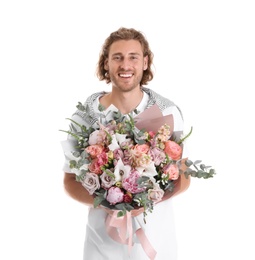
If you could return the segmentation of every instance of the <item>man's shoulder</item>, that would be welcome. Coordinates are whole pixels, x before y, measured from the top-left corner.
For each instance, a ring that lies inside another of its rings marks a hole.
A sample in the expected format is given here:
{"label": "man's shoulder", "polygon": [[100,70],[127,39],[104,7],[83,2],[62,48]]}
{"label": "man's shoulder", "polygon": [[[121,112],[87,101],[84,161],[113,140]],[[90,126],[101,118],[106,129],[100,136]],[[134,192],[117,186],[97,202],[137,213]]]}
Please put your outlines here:
{"label": "man's shoulder", "polygon": [[84,105],[87,104],[91,105],[92,104],[95,102],[98,97],[103,95],[107,92],[101,91],[100,92],[96,92],[88,96],[85,100]]}
{"label": "man's shoulder", "polygon": [[144,88],[143,89],[149,96],[149,102],[148,106],[153,106],[151,105],[157,104],[161,110],[165,110],[163,109],[173,106],[175,106],[175,103],[171,100],[158,93],[151,89],[142,87]]}
{"label": "man's shoulder", "polygon": [[95,103],[97,100],[97,98],[105,94],[107,92],[101,91],[100,92],[96,92],[88,96],[83,103],[83,110],[79,109],[78,109],[74,112],[73,117],[78,118],[79,118],[84,121],[86,125],[92,125],[96,122],[98,117],[97,110],[96,108],[95,110]]}
{"label": "man's shoulder", "polygon": [[148,88],[144,88],[143,86],[143,90],[149,95],[149,101],[146,108],[148,108],[154,105],[155,104],[158,106],[162,113],[165,111],[169,110],[169,108],[171,108],[176,107],[179,112],[182,118],[183,118],[182,112],[180,108],[171,100],[166,97],[165,97],[158,93]]}

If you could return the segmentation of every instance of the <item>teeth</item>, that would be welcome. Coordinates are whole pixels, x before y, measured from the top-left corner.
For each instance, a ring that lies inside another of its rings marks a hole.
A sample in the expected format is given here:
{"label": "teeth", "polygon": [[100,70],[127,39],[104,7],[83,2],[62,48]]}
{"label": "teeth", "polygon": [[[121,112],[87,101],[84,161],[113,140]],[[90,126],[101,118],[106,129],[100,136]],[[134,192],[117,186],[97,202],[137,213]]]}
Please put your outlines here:
{"label": "teeth", "polygon": [[124,77],[127,78],[132,76],[132,74],[120,74],[120,77]]}

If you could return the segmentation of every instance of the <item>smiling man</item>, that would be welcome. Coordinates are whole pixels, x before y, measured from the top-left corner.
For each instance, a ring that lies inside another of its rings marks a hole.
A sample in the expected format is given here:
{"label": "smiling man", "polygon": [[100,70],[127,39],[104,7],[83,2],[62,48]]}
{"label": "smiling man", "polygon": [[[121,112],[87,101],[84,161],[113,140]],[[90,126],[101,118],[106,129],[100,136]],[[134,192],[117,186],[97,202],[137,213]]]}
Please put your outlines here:
{"label": "smiling man", "polygon": [[144,56],[142,47],[139,41],[135,40],[119,40],[111,44],[109,49],[109,53],[107,58],[105,59],[104,68],[109,76],[112,86],[112,92],[104,96],[100,99],[100,103],[106,107],[106,108],[112,104],[119,108],[120,111],[124,114],[131,112],[141,102],[143,95],[143,91],[141,90],[140,83],[143,76],[143,72],[147,69],[148,60],[148,56]]}
{"label": "smiling man", "polygon": [[[167,98],[144,86],[153,79],[153,73],[151,69],[153,58],[153,54],[150,49],[148,42],[142,33],[132,28],[121,28],[116,31],[111,33],[104,43],[100,55],[97,68],[97,75],[100,81],[104,81],[112,87],[111,92],[104,91],[92,94],[84,101],[84,106],[89,108],[89,114],[79,110],[75,111],[72,117],[73,120],[87,127],[94,126],[101,115],[105,115],[101,118],[107,118],[111,117],[113,111],[120,111],[123,115],[127,115],[135,110],[138,111],[138,115],[156,104],[163,116],[173,115],[174,127],[173,131],[183,131],[183,121],[182,114],[178,106]],[[84,245],[84,260],[144,260],[148,259],[163,260],[177,260],[177,247],[175,234],[172,204],[172,197],[186,190],[189,186],[190,182],[190,178],[181,177],[176,181],[174,191],[166,196],[162,201],[156,204],[153,213],[147,215],[147,224],[143,223],[143,208],[132,210],[132,224],[135,230],[139,222],[141,230],[146,234],[146,238],[139,236],[133,233],[133,243],[131,252],[126,244],[117,242],[108,235],[105,223],[110,212],[101,207],[93,208],[93,196],[83,187],[81,183],[76,181],[76,177],[69,165],[69,158],[68,153],[65,153],[66,158],[64,166],[64,183],[65,189],[71,197],[89,207],[89,213],[87,222],[86,237]],[[72,142],[72,135],[67,138]],[[162,234],[168,234],[163,237]],[[149,252],[151,248],[153,253]]]}

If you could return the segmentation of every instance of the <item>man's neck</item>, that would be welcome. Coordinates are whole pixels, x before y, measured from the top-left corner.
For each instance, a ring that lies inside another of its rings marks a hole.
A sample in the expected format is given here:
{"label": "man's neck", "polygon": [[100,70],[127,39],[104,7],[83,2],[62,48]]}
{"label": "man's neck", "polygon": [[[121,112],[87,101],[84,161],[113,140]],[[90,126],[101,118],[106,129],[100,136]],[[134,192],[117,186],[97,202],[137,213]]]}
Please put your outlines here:
{"label": "man's neck", "polygon": [[100,103],[106,108],[110,106],[112,104],[123,114],[127,114],[134,110],[140,103],[142,101],[143,97],[143,92],[140,88],[136,90],[128,92],[118,92],[113,90],[104,96],[100,99]]}

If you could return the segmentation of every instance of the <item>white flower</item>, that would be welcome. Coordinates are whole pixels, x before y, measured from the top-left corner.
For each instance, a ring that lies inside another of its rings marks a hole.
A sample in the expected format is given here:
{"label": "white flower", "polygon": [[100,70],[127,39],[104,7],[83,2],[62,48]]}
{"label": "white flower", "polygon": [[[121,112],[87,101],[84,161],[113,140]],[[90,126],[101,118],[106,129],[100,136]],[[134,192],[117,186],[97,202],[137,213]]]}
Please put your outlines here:
{"label": "white flower", "polygon": [[112,135],[112,141],[110,145],[108,146],[111,151],[115,151],[114,150],[119,148],[121,144],[122,143],[127,141],[129,139],[126,139],[127,134],[126,136],[126,134],[122,134],[116,133]]}
{"label": "white flower", "polygon": [[153,161],[151,162],[145,167],[136,167],[136,169],[140,172],[141,176],[153,177],[153,176],[157,175],[156,167],[155,166]]}
{"label": "white flower", "polygon": [[115,136],[116,134],[116,138],[119,144],[122,145],[120,144],[127,141],[126,137],[127,135],[126,134],[122,134],[116,133]]}
{"label": "white flower", "polygon": [[116,134],[114,134],[113,136],[112,134],[112,139],[111,143],[108,147],[111,151],[115,151],[114,150],[119,148],[119,146],[116,136]]}
{"label": "white flower", "polygon": [[116,182],[121,181],[123,176],[127,177],[128,176],[129,176],[131,170],[131,166],[129,165],[124,165],[121,159],[119,159],[115,167],[114,173],[115,177],[115,180]]}

